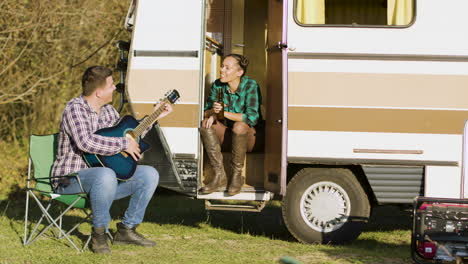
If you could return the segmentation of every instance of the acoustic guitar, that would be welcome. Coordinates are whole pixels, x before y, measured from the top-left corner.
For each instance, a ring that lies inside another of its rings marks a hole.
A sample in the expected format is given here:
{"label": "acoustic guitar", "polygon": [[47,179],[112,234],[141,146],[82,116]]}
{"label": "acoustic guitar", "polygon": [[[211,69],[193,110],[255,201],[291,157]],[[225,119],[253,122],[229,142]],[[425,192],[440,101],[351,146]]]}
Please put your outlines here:
{"label": "acoustic guitar", "polygon": [[[120,119],[117,124],[111,127],[101,129],[96,131],[95,134],[107,137],[130,137],[138,142],[141,153],[149,149],[150,145],[145,142],[140,138],[143,132],[147,130],[160,115],[164,110],[164,103],[169,104],[173,104],[178,100],[180,96],[177,90],[173,90],[166,93],[165,99],[160,101],[161,105],[158,109],[144,119],[141,123],[132,116],[128,115]],[[83,157],[89,167],[106,167],[114,170],[118,179],[124,181],[130,179],[136,170],[137,162],[130,155],[125,152],[121,152],[110,156],[88,153],[84,153]]]}

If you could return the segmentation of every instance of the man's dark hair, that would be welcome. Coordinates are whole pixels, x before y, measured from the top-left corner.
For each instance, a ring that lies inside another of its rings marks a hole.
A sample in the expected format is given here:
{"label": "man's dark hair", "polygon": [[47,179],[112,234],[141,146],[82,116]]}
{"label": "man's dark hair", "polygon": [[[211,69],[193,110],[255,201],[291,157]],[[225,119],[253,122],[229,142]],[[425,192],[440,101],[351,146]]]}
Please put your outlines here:
{"label": "man's dark hair", "polygon": [[82,79],[82,93],[84,96],[88,96],[92,94],[96,89],[97,88],[105,84],[106,82],[106,78],[110,76],[112,76],[112,70],[106,67],[102,66],[94,66],[87,68],[84,73]]}

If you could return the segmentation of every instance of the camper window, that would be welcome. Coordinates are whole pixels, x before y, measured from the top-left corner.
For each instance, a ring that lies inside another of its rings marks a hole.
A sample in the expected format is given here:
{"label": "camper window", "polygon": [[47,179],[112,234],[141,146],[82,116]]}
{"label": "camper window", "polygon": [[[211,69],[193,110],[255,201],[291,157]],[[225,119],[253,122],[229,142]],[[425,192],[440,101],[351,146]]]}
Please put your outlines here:
{"label": "camper window", "polygon": [[401,27],[409,26],[413,21],[415,14],[415,0],[295,0],[294,4],[295,10],[295,19],[298,24],[305,26],[374,26],[378,27],[382,26]]}

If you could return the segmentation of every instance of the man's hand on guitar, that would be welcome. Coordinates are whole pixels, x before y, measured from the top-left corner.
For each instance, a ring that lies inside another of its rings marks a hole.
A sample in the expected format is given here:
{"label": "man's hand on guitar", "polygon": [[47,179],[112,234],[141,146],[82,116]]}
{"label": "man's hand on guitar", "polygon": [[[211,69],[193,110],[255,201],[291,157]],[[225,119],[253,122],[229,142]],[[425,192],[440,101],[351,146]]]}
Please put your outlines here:
{"label": "man's hand on guitar", "polygon": [[161,113],[157,119],[158,120],[166,116],[172,112],[173,110],[172,105],[168,103],[166,103],[162,102],[164,103],[159,103],[155,105],[154,110],[155,111],[160,107],[164,107],[164,109],[162,113]]}
{"label": "man's hand on guitar", "polygon": [[140,149],[138,143],[132,138],[127,138],[129,139],[128,141],[129,143],[127,149],[124,151],[126,152],[136,161],[138,161],[141,157]]}

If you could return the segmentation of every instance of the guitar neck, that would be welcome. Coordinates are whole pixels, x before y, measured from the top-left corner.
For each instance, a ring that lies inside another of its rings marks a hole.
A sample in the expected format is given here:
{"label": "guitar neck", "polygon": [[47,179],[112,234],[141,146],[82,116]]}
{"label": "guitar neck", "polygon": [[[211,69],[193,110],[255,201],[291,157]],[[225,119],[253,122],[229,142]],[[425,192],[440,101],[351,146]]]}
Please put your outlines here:
{"label": "guitar neck", "polygon": [[153,124],[165,109],[163,103],[168,103],[170,102],[166,99],[162,101],[161,102],[160,107],[155,111],[144,119],[133,131],[134,134],[137,138],[141,136],[143,132]]}

